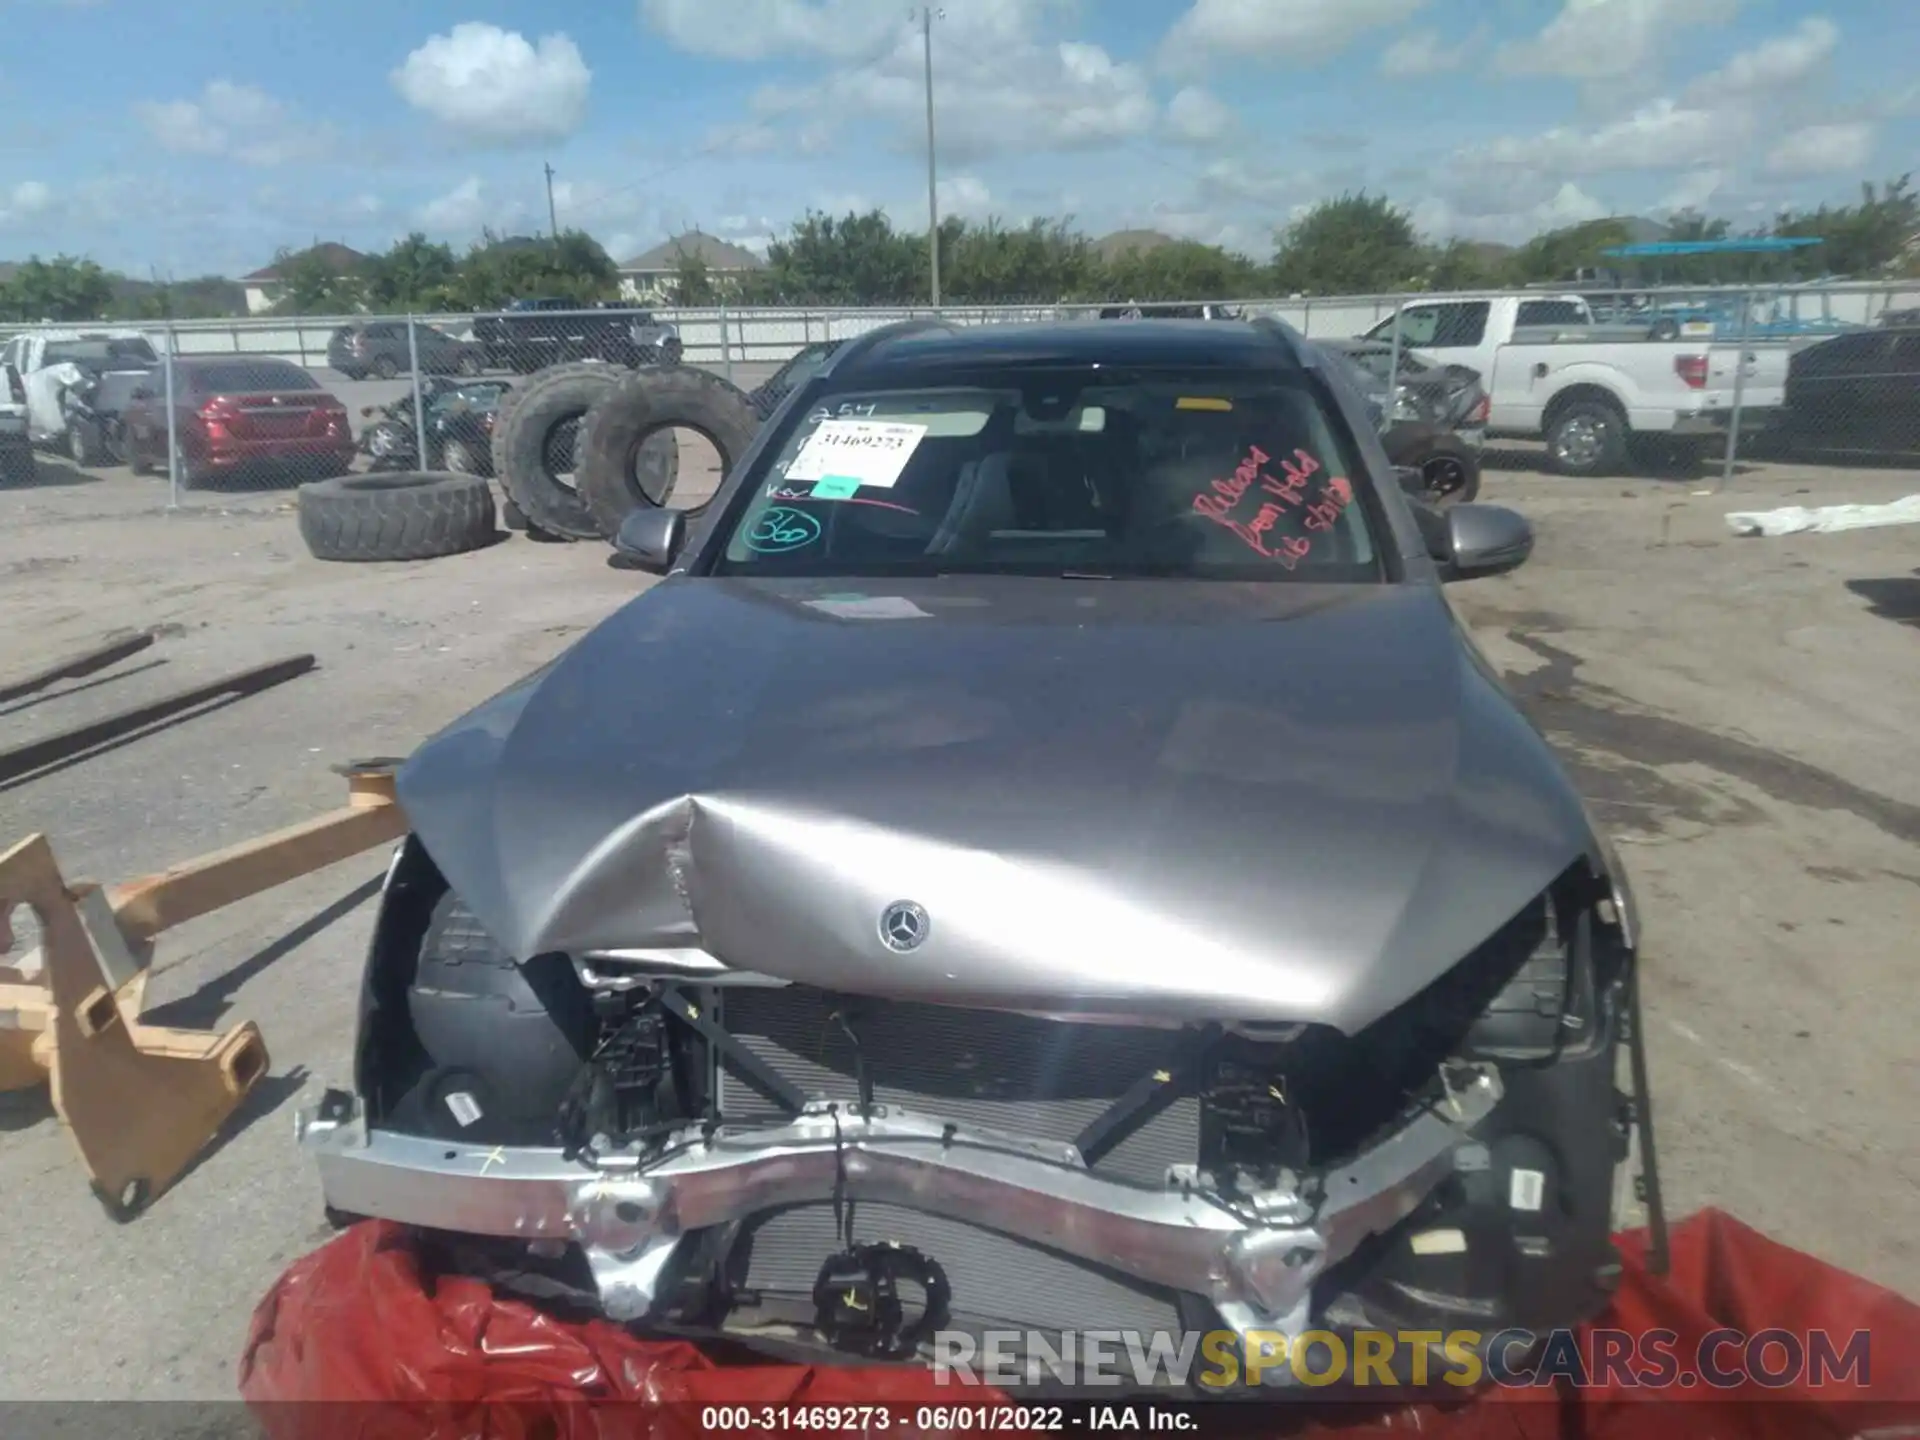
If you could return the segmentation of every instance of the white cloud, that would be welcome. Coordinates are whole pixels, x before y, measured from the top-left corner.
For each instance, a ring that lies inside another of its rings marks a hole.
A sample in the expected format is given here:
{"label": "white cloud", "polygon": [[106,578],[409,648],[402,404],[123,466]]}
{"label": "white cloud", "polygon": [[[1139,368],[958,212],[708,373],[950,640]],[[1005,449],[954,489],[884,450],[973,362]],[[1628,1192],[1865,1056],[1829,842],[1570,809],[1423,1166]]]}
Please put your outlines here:
{"label": "white cloud", "polygon": [[[962,165],[996,153],[1080,149],[1148,134],[1159,119],[1159,108],[1145,72],[1137,65],[1115,61],[1102,47],[1078,41],[1047,42],[1039,24],[1053,0],[973,0],[967,5],[946,7],[935,43],[935,100],[941,159]],[[845,66],[812,85],[763,88],[752,102],[758,124],[745,133],[757,142],[823,149],[837,126],[877,118],[890,129],[898,146],[911,152],[924,146],[925,90],[921,36],[902,23],[892,46],[869,63]]]}
{"label": "white cloud", "polygon": [[1696,102],[1761,99],[1782,89],[1796,86],[1808,78],[1833,52],[1840,36],[1836,26],[1822,16],[1808,17],[1791,33],[1773,38],[1735,56],[1719,70],[1704,75],[1687,85],[1686,96]]}
{"label": "white cloud", "polygon": [[1424,29],[1407,33],[1394,41],[1381,56],[1379,68],[1383,75],[1396,78],[1410,78],[1437,74],[1460,69],[1485,40],[1484,30],[1473,32],[1454,45],[1448,46],[1438,30]]}
{"label": "white cloud", "polygon": [[977,177],[970,175],[959,175],[938,180],[936,187],[939,212],[942,217],[975,220],[986,219],[993,211],[993,197],[987,185]]}
{"label": "white cloud", "polygon": [[1235,128],[1233,112],[1217,97],[1201,87],[1189,86],[1178,91],[1168,103],[1166,111],[1167,127],[1173,139],[1180,143],[1192,145],[1210,145],[1223,139]]}
{"label": "white cloud", "polygon": [[1542,232],[1602,218],[1612,213],[1611,208],[1569,180],[1538,201],[1502,208],[1455,204],[1437,195],[1424,198],[1411,207],[1412,220],[1421,233],[1438,238],[1460,238],[1516,244]]}
{"label": "white cloud", "polygon": [[1874,147],[1875,127],[1866,121],[1809,125],[1789,133],[1768,152],[1765,167],[1768,173],[1784,177],[1853,172],[1858,173],[1870,159]]}
{"label": "white cloud", "polygon": [[1688,169],[1717,162],[1749,137],[1754,119],[1746,110],[1696,108],[1662,97],[1624,117],[1593,128],[1557,127],[1531,137],[1508,137],[1462,149],[1454,159],[1458,168],[1481,166],[1578,176],[1627,171]]}
{"label": "white cloud", "polygon": [[903,28],[908,7],[885,0],[640,0],[641,20],[682,51],[747,62],[802,53],[847,61],[869,53]]}
{"label": "white cloud", "polygon": [[0,200],[0,224],[9,224],[45,212],[52,205],[53,195],[50,187],[43,182],[29,180],[16,183]]}
{"label": "white cloud", "polygon": [[230,157],[249,165],[270,166],[316,158],[330,150],[334,139],[332,128],[307,121],[258,86],[217,79],[205,85],[198,99],[139,103],[134,112],[160,146],[171,153],[212,157]]}
{"label": "white cloud", "polygon": [[1731,177],[1728,170],[1711,166],[1680,177],[1656,208],[1663,211],[1703,210],[1726,188]]}
{"label": "white cloud", "polygon": [[439,234],[465,234],[479,231],[498,215],[498,208],[488,203],[484,185],[478,177],[469,177],[450,189],[420,206],[417,212],[418,223],[428,232]]}
{"label": "white cloud", "polygon": [[1656,64],[1675,37],[1687,29],[1726,24],[1736,13],[1737,0],[1564,0],[1563,8],[1535,38],[1503,45],[1498,57],[1499,67],[1510,73],[1590,80],[1632,76]]}
{"label": "white cloud", "polygon": [[1216,61],[1281,60],[1289,64],[1313,63],[1337,55],[1367,33],[1404,22],[1424,6],[1427,0],[1196,0],[1172,25],[1161,46],[1161,62],[1176,73],[1197,73]]}
{"label": "white cloud", "polygon": [[592,75],[576,43],[563,33],[549,34],[532,43],[522,34],[483,22],[463,22],[421,44],[391,75],[392,84],[405,101],[475,144],[522,143],[565,138],[584,123]]}

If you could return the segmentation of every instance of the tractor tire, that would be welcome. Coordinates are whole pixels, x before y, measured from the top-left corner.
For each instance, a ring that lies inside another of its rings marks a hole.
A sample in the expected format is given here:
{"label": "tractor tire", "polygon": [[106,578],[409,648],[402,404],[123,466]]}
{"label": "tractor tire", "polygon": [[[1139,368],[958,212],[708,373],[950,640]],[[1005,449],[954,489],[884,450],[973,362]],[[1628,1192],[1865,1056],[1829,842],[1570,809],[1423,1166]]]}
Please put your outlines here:
{"label": "tractor tire", "polygon": [[[493,412],[493,471],[502,489],[528,521],[552,540],[598,540],[599,532],[574,489],[554,474],[548,462],[555,431],[568,422],[577,426],[595,400],[612,388],[624,373],[602,361],[568,361],[539,371],[502,394]],[[537,410],[527,427],[515,421],[527,399],[533,399]]]}
{"label": "tractor tire", "polygon": [[[611,538],[629,514],[647,506],[669,506],[678,468],[678,442],[674,441],[676,464],[662,485],[659,466],[649,454],[676,427],[700,433],[719,453],[723,479],[753,441],[761,422],[748,394],[721,377],[701,369],[677,366],[636,371],[590,409],[579,439],[578,490],[602,533]],[[710,501],[686,509],[689,519],[703,512]]]}
{"label": "tractor tire", "polygon": [[366,562],[417,560],[453,555],[481,548],[496,539],[495,507],[489,482],[481,476],[402,472],[342,476],[303,485],[298,492],[298,526],[303,539],[315,558],[332,561]]}

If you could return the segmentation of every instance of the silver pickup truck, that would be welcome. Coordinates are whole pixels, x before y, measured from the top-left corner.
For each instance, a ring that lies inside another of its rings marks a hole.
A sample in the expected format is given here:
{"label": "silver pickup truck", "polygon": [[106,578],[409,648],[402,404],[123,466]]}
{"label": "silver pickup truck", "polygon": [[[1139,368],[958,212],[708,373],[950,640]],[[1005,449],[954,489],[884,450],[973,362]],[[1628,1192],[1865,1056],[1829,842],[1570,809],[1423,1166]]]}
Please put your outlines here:
{"label": "silver pickup truck", "polygon": [[1531,295],[1440,297],[1408,304],[1367,331],[1368,340],[1390,341],[1398,324],[1400,344],[1443,364],[1460,364],[1478,372],[1490,397],[1489,436],[1543,439],[1554,468],[1574,476],[1613,473],[1631,458],[1687,466],[1724,443],[1738,403],[1740,429],[1758,431],[1783,402],[1790,346],[1779,342],[1721,343],[1705,338],[1654,339],[1649,325],[1597,324],[1582,297]]}

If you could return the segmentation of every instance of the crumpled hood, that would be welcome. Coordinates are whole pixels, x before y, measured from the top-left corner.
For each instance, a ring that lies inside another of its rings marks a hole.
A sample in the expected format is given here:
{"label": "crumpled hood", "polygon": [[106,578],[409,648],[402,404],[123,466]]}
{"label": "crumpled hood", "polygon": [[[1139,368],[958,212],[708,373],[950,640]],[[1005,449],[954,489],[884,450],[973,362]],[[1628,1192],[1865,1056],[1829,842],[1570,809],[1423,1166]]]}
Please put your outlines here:
{"label": "crumpled hood", "polygon": [[[484,924],[513,954],[610,949],[700,950],[731,966],[830,989],[958,1003],[1172,1020],[1230,1018],[1321,1022],[1352,1032],[1418,992],[1598,844],[1557,761],[1460,638],[1441,595],[1430,587],[953,577],[903,582],[764,581],[674,577],[635,599],[536,676],[481,706],[422,747],[399,774],[399,795],[421,842]],[[898,900],[925,910],[925,941],[903,954],[883,943],[879,919]]]}

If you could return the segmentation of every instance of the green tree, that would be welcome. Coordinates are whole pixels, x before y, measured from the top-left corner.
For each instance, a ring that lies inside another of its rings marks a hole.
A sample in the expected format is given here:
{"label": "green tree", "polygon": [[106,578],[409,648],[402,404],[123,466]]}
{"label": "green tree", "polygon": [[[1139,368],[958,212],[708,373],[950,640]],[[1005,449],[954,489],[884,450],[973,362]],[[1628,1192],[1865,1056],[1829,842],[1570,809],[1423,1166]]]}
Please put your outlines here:
{"label": "green tree", "polygon": [[114,298],[113,278],[92,260],[61,254],[46,262],[35,256],[17,266],[12,276],[0,286],[0,313],[10,320],[30,322],[45,320],[73,321],[97,319],[105,315]]}
{"label": "green tree", "polygon": [[1522,283],[1563,281],[1570,278],[1577,269],[1607,266],[1606,249],[1628,244],[1632,238],[1626,222],[1619,218],[1605,218],[1549,231],[1530,239],[1512,257],[1513,278]]}
{"label": "green tree", "polygon": [[554,239],[503,237],[488,231],[461,262],[457,297],[467,309],[490,310],[520,299],[561,298],[588,305],[613,298],[618,290],[618,267],[599,243],[581,231],[564,231]]}
{"label": "green tree", "polygon": [[1127,249],[1112,258],[1104,267],[1095,293],[1087,298],[1116,301],[1222,300],[1244,297],[1266,288],[1267,280],[1254,260],[1220,247],[1189,240],[1178,240],[1146,248]]}
{"label": "green tree", "polygon": [[1456,238],[1434,248],[1430,255],[1422,288],[1433,291],[1451,291],[1497,289],[1508,283],[1511,264],[1511,255],[1498,247]]}
{"label": "green tree", "polygon": [[343,268],[317,247],[298,252],[283,249],[276,255],[273,268],[278,278],[279,295],[272,308],[276,313],[294,315],[344,315],[363,309],[367,298],[366,277],[356,268]]}
{"label": "green tree", "polygon": [[1920,197],[1912,190],[1910,173],[1877,187],[1871,182],[1863,183],[1858,205],[1822,207],[1810,212],[1783,212],[1776,221],[1772,233],[1782,237],[1815,237],[1824,242],[1800,262],[1802,269],[1817,269],[1825,274],[1858,278],[1873,278],[1894,270],[1909,254],[1916,233],[1920,233]]}
{"label": "green tree", "polygon": [[449,245],[430,242],[423,233],[415,232],[394,243],[385,253],[370,258],[366,267],[367,300],[371,308],[384,311],[426,313],[453,308],[458,302],[460,291],[460,264]]}
{"label": "green tree", "polygon": [[964,304],[1025,301],[1051,303],[1086,292],[1100,281],[1101,267],[1091,242],[1073,228],[1070,221],[1036,219],[1023,226],[1007,227],[995,217],[976,227],[954,219],[941,225],[942,299]]}
{"label": "green tree", "polygon": [[1410,216],[1383,196],[1374,196],[1362,191],[1322,202],[1277,236],[1274,277],[1281,291],[1311,294],[1347,294],[1392,291],[1415,284],[1422,268],[1422,252]]}
{"label": "green tree", "polygon": [[676,265],[673,289],[676,304],[686,307],[701,307],[713,305],[717,299],[717,289],[710,269],[703,257],[692,249],[676,249]]}
{"label": "green tree", "polygon": [[766,268],[755,273],[743,288],[742,298],[751,302],[844,305],[913,303],[927,297],[929,276],[924,238],[896,232],[882,210],[836,217],[810,210],[785,238],[770,244]]}

